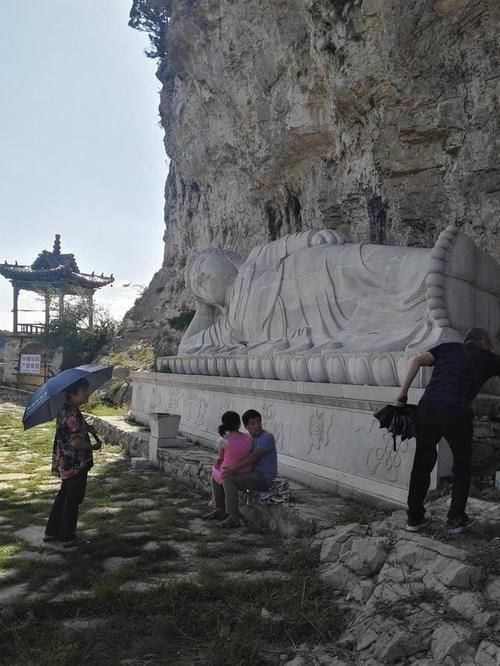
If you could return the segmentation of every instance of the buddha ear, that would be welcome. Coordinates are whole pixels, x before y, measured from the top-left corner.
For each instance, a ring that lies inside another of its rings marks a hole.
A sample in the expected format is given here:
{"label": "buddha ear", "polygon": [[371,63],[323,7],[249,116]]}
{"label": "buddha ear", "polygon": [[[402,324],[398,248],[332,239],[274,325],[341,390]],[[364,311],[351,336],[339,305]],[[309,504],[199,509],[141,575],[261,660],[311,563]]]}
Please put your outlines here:
{"label": "buddha ear", "polygon": [[313,236],[311,240],[311,246],[324,245],[329,245],[344,244],[345,240],[343,236],[339,232],[334,229],[327,228],[314,232]]}
{"label": "buddha ear", "polygon": [[237,270],[242,266],[243,262],[243,260],[240,254],[236,252],[232,251],[229,251],[225,253],[226,255]]}

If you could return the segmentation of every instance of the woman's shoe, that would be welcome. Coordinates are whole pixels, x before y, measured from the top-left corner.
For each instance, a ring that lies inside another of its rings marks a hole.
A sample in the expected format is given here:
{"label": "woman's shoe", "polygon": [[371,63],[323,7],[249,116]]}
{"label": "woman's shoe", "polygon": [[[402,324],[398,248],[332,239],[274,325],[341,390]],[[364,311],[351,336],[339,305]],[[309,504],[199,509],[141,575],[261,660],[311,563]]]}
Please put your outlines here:
{"label": "woman's shoe", "polygon": [[224,521],[228,517],[226,513],[218,510],[214,510],[202,516],[203,520],[209,520]]}
{"label": "woman's shoe", "polygon": [[43,541],[44,543],[48,543],[58,541],[58,538],[54,536],[45,534],[44,538],[43,536]]}
{"label": "woman's shoe", "polygon": [[221,524],[221,527],[225,529],[233,529],[237,528],[241,526],[241,524],[240,520],[231,516],[230,516],[224,520]]}
{"label": "woman's shoe", "polygon": [[76,538],[73,539],[68,541],[62,542],[62,544],[61,544],[64,549],[68,549],[75,548],[81,545],[81,542]]}

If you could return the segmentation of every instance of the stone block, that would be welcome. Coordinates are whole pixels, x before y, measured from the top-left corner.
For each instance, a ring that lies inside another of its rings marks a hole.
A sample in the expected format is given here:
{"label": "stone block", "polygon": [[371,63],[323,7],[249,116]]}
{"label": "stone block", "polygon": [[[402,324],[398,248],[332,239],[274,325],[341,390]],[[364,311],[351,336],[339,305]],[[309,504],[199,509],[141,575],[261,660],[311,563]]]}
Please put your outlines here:
{"label": "stone block", "polygon": [[164,438],[175,438],[177,435],[181,417],[180,415],[152,412],[149,416],[149,420],[151,432],[151,436],[159,439]]}
{"label": "stone block", "polygon": [[179,436],[169,438],[158,438],[158,448],[188,448],[191,446],[186,437]]}
{"label": "stone block", "polygon": [[151,464],[149,458],[143,457],[132,457],[130,460],[130,465],[132,470],[136,471],[140,471],[148,468]]}
{"label": "stone block", "polygon": [[151,434],[149,438],[148,455],[149,459],[152,464],[158,464],[158,452],[160,449],[177,448],[190,448],[186,438],[180,436],[172,437],[164,437],[160,438],[156,437]]}

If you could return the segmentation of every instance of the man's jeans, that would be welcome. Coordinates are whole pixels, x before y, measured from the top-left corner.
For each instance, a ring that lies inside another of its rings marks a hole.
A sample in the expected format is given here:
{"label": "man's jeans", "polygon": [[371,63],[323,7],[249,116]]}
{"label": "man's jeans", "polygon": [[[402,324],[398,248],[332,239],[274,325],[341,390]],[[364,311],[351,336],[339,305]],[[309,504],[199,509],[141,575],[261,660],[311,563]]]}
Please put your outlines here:
{"label": "man's jeans", "polygon": [[63,542],[72,541],[75,537],[75,532],[78,518],[79,506],[84,499],[87,481],[88,470],[80,470],[73,478],[63,480],[59,491],[56,497],[50,513],[49,518],[45,532],[47,536],[51,536],[56,538]]}
{"label": "man's jeans", "polygon": [[417,443],[410,483],[408,499],[408,515],[411,522],[419,523],[425,515],[424,503],[430,484],[430,476],[437,459],[437,444],[444,436],[450,447],[454,457],[452,496],[448,517],[451,520],[463,517],[468,497],[471,477],[472,437],[473,431],[473,416],[470,408],[423,400],[419,405],[417,413]]}
{"label": "man's jeans", "polygon": [[257,471],[253,471],[246,474],[235,474],[223,480],[223,485],[218,484],[212,480],[212,485],[213,499],[216,509],[222,512],[225,510],[228,515],[235,517],[239,515],[238,503],[239,499],[238,492],[248,490],[266,492],[270,487],[272,482]]}

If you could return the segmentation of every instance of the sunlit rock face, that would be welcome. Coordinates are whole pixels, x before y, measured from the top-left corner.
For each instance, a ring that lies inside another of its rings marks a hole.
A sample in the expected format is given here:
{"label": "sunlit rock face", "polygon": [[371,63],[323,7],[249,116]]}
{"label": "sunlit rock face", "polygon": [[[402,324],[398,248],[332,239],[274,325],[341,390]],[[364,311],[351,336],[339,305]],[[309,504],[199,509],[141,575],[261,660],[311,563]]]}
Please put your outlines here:
{"label": "sunlit rock face", "polygon": [[166,151],[171,161],[165,192],[165,253],[163,266],[125,321],[126,336],[153,338],[160,352],[172,354],[195,306],[184,279],[184,269],[190,250],[217,247],[238,252],[244,259],[255,246],[305,229],[336,228],[348,241],[431,247],[446,225],[455,221],[485,250],[499,258],[498,223],[500,192],[498,97],[500,93],[500,4],[495,0],[350,0],[135,0],[135,12],[155,12],[161,18],[158,75],[162,85],[160,107]]}

